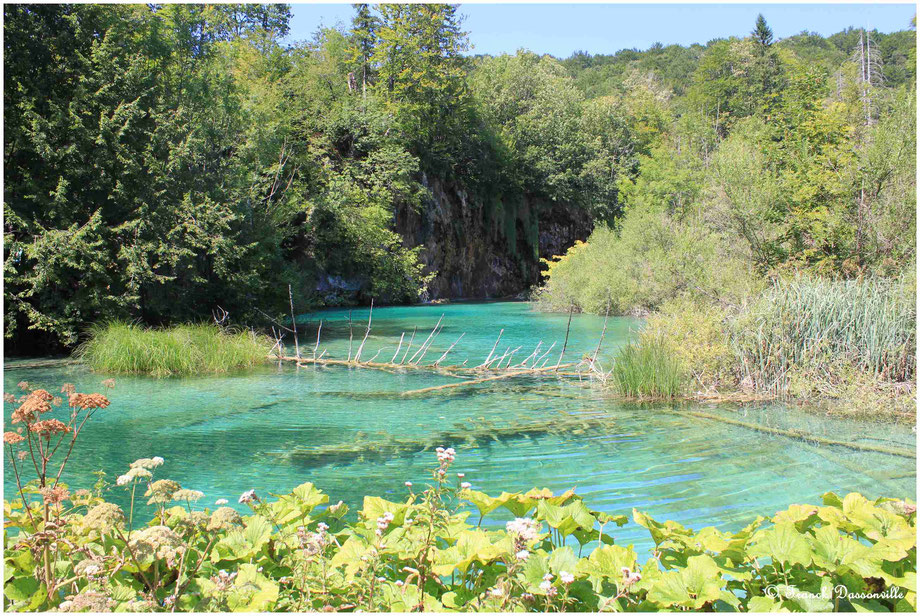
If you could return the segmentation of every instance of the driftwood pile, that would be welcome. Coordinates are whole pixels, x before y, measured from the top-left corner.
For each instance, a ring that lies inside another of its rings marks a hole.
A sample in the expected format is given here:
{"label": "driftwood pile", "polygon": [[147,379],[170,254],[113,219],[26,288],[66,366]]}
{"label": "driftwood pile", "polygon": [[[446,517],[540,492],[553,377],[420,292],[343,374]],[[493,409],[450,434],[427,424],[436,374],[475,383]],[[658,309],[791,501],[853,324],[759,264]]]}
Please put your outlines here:
{"label": "driftwood pile", "polygon": [[[315,344],[307,355],[301,353],[296,329],[282,328],[275,331],[276,342],[269,355],[280,362],[293,362],[300,366],[347,366],[392,371],[422,370],[462,379],[458,382],[402,392],[403,397],[461,388],[484,383],[517,377],[546,375],[588,377],[606,381],[608,374],[600,369],[597,359],[606,331],[607,317],[593,355],[586,355],[579,361],[563,363],[568,346],[572,314],[570,309],[564,342],[558,355],[551,355],[557,344],[554,340],[545,350],[542,339],[523,360],[515,362],[514,357],[522,350],[523,344],[512,349],[509,344],[502,353],[497,352],[504,330],[500,330],[486,361],[471,366],[468,359],[459,364],[445,364],[445,360],[466,334],[462,332],[436,360],[426,362],[425,359],[442,330],[443,315],[421,343],[413,347],[419,328],[414,328],[406,341],[406,332],[402,332],[395,351],[388,361],[377,361],[382,349],[365,361],[362,357],[373,324],[373,300],[363,338],[355,351],[353,333],[349,334],[349,350],[346,360],[326,357],[326,349],[320,351],[323,321],[319,322]],[[295,356],[284,355],[283,330],[294,333]]]}

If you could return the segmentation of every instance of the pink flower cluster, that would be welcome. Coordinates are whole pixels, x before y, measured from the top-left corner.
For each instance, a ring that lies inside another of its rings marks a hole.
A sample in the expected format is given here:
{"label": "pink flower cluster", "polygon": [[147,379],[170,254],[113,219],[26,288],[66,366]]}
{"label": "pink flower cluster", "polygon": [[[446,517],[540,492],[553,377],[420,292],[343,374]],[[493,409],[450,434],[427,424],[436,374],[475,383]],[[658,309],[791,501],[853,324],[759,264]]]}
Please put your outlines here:
{"label": "pink flower cluster", "polygon": [[640,581],[642,577],[640,573],[636,572],[632,572],[628,567],[622,567],[621,571],[623,576],[623,586],[627,588]]}
{"label": "pink flower cluster", "polygon": [[531,518],[515,518],[515,520],[506,523],[506,529],[508,533],[514,535],[524,543],[536,540],[542,528],[542,523]]}
{"label": "pink flower cluster", "polygon": [[389,512],[385,512],[382,516],[378,517],[376,521],[377,528],[376,533],[380,538],[387,529],[394,518],[393,514]]}

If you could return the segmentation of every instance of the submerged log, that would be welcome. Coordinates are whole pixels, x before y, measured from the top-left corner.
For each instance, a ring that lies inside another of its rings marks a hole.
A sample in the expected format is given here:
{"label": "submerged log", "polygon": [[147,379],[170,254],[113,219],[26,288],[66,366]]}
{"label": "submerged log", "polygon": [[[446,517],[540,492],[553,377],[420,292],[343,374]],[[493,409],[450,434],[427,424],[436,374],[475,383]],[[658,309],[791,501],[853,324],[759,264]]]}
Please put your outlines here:
{"label": "submerged log", "polygon": [[729,424],[769,434],[786,437],[815,444],[844,447],[853,450],[879,453],[883,454],[916,459],[916,452],[912,450],[876,445],[836,440],[818,436],[801,430],[776,428],[754,423],[747,422],[699,411],[684,411],[672,410],[673,413]]}
{"label": "submerged log", "polygon": [[472,421],[451,429],[413,438],[394,437],[378,440],[349,441],[345,443],[293,450],[279,455],[283,458],[299,464],[311,466],[321,466],[338,462],[347,463],[372,459],[388,459],[402,455],[411,455],[434,449],[440,446],[476,446],[482,442],[496,442],[554,434],[581,434],[591,430],[610,429],[616,425],[615,418],[605,415],[579,416],[561,411],[551,419],[506,425],[496,425],[489,420]]}

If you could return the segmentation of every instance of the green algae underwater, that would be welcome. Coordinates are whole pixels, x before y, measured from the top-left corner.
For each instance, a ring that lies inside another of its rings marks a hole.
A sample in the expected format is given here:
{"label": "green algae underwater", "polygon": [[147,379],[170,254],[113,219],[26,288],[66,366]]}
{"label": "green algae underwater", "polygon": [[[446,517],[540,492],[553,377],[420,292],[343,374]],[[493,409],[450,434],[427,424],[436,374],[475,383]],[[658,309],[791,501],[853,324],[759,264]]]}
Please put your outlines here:
{"label": "green algae underwater", "polygon": [[[818,443],[823,439],[915,452],[916,436],[908,427],[828,417],[778,403],[751,404],[628,403],[610,396],[584,379],[546,375],[521,377],[405,398],[401,392],[456,382],[457,378],[425,371],[387,371],[337,366],[298,366],[273,364],[230,374],[161,379],[118,375],[110,407],[95,414],[81,436],[64,478],[71,488],[91,487],[100,469],[111,484],[136,458],[162,456],[168,463],[162,474],[206,495],[196,506],[213,508],[216,499],[228,499],[233,507],[242,492],[283,493],[308,480],[356,510],[366,494],[398,501],[406,494],[405,481],[421,485],[430,480],[431,451],[438,446],[454,446],[458,457],[453,467],[476,490],[494,494],[546,487],[559,492],[573,487],[591,508],[626,515],[635,507],[659,519],[669,519],[697,528],[713,524],[723,530],[738,530],[758,515],[771,515],[792,503],[818,503],[823,492],[859,492],[868,497],[916,497],[915,458]],[[480,363],[495,346],[498,353],[521,346],[516,357],[523,360],[540,341],[544,350],[555,341],[551,361],[562,348],[569,315],[538,313],[521,301],[376,308],[363,357],[389,361],[403,332],[407,341],[416,329],[416,348],[443,316],[443,329],[433,341],[428,359],[437,358],[463,334],[444,364]],[[366,327],[368,308],[328,310],[299,317],[301,354],[312,353],[318,323],[323,322],[319,350],[327,357],[344,358],[361,343]],[[55,391],[65,382],[73,382],[79,391],[101,391],[100,381],[112,375],[92,372],[80,364],[11,361],[5,364],[4,390],[14,393],[20,380]],[[574,361],[594,351],[605,321],[601,316],[573,315],[564,361]],[[598,359],[606,368],[614,351],[634,339],[640,320],[611,317]],[[617,543],[646,549],[652,546],[646,530],[631,524],[616,531]],[[751,424],[813,436],[795,439],[738,425]],[[106,499],[123,505],[129,500],[125,489],[113,487]],[[16,489],[9,467],[3,477],[8,498]],[[737,423],[715,422],[706,415],[727,418]]]}

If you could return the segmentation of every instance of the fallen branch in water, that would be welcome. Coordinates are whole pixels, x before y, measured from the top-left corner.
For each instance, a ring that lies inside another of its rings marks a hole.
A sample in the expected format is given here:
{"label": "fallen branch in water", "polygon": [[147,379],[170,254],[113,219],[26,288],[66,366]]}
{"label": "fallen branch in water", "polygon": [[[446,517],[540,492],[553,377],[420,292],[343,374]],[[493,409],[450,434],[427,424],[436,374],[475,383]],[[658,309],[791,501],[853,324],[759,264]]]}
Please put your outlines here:
{"label": "fallen branch in water", "polygon": [[416,395],[449,389],[469,386],[519,376],[538,374],[544,372],[550,372],[560,368],[575,366],[575,362],[552,367],[520,370],[514,369],[513,371],[498,375],[459,382],[407,391],[402,393],[402,396]]}

